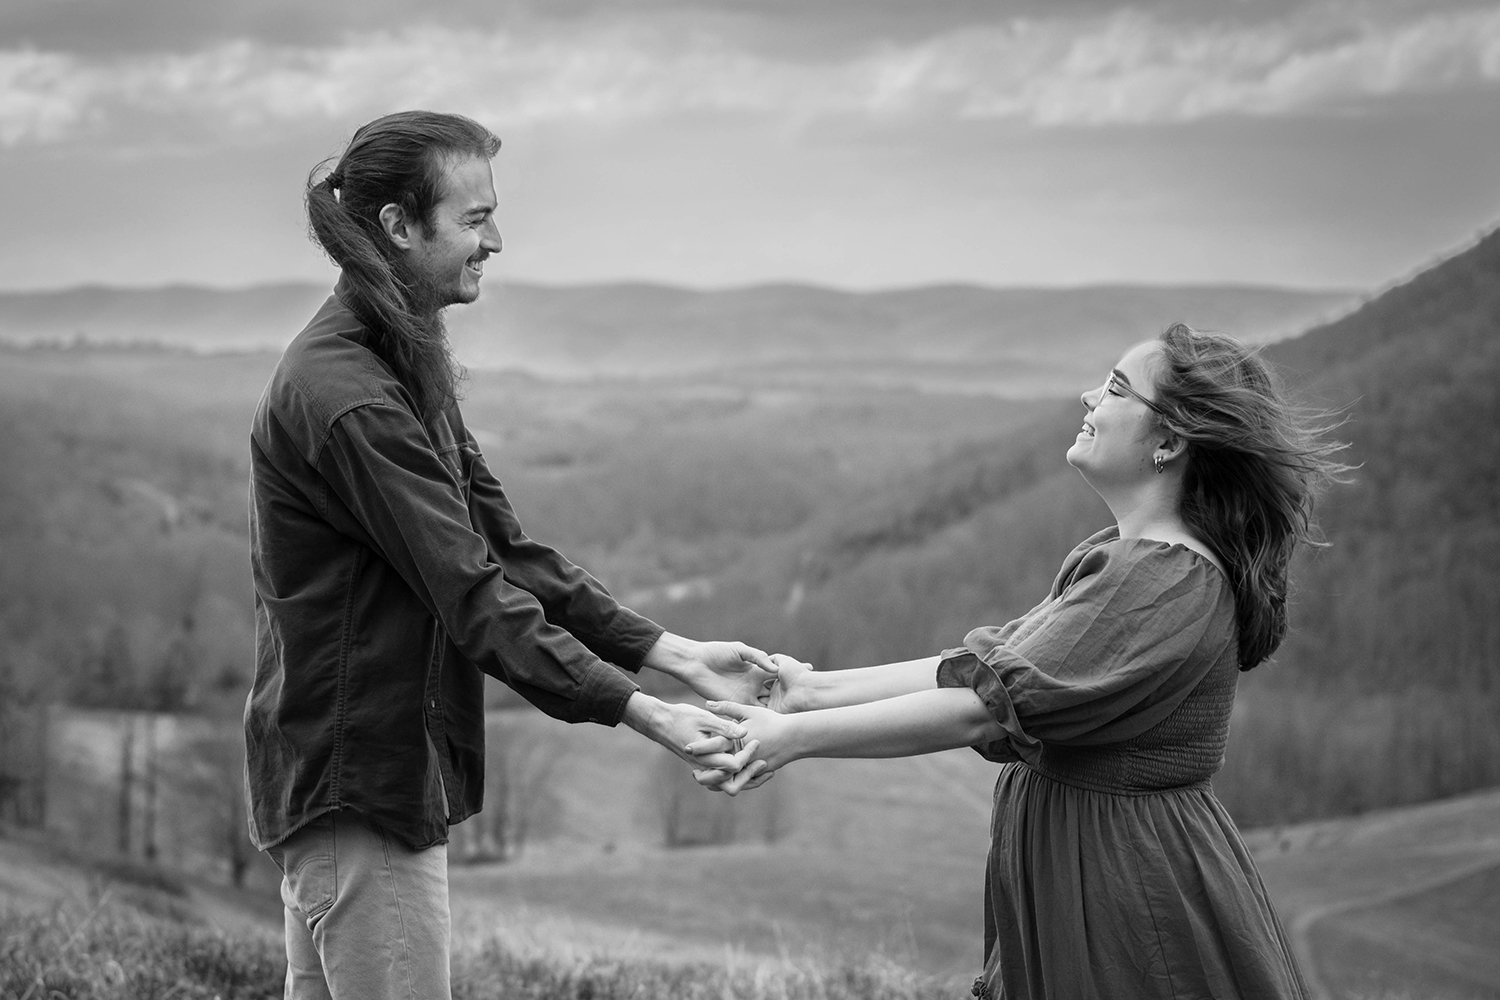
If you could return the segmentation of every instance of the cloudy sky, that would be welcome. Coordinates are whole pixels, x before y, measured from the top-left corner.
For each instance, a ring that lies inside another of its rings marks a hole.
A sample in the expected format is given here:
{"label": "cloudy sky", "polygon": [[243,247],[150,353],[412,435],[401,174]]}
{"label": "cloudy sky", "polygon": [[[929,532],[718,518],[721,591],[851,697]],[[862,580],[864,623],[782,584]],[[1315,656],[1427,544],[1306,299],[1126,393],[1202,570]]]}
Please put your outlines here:
{"label": "cloudy sky", "polygon": [[484,121],[505,140],[496,166],[506,250],[493,275],[555,283],[642,278],[709,288],[786,278],[858,289],[965,280],[995,285],[1222,281],[1372,288],[1413,271],[1500,221],[1500,4],[1451,0],[1183,0],[1126,4],[1095,0],[428,0],[61,0],[6,0],[0,10],[0,169],[10,233],[0,244],[0,288],[327,279],[332,270],[305,240],[299,197],[307,172],[368,118],[408,106],[460,111]]}

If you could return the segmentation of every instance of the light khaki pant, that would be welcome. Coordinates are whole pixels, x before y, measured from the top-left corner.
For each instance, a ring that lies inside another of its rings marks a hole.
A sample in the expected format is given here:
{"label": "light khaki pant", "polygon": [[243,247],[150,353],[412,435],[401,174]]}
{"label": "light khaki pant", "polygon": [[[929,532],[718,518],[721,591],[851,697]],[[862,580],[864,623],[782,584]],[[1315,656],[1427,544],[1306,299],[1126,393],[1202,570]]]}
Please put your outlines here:
{"label": "light khaki pant", "polygon": [[285,1000],[450,1000],[450,923],[446,845],[417,851],[350,811],[339,811],[320,817],[268,851],[283,873],[282,888],[288,965]]}

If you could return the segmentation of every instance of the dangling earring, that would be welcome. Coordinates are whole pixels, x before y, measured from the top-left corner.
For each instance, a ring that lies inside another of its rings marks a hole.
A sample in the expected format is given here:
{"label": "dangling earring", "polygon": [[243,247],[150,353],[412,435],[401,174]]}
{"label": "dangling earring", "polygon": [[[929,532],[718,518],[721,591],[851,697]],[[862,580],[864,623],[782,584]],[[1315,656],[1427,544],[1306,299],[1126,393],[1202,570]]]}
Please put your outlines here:
{"label": "dangling earring", "polygon": [[1164,471],[1165,457],[1159,454],[1153,457],[1153,463],[1157,474],[1161,474]]}

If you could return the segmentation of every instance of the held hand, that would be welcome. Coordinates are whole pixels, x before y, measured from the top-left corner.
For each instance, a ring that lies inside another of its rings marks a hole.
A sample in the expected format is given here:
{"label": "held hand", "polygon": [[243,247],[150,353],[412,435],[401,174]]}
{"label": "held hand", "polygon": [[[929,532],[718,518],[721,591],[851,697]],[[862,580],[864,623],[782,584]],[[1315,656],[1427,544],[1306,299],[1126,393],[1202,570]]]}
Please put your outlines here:
{"label": "held hand", "polygon": [[[747,741],[732,741],[741,748],[733,752],[734,766],[726,768],[693,768],[692,773],[697,783],[714,790],[725,791],[732,796],[743,790],[758,787],[773,775],[764,761],[752,759],[757,755],[760,745],[758,740],[751,739]],[[699,750],[700,760],[708,752]]]}
{"label": "held hand", "polygon": [[778,653],[771,656],[778,669],[775,677],[765,688],[758,702],[777,713],[793,713],[809,710],[812,706],[809,701],[812,684],[813,666],[785,654]]}
{"label": "held hand", "polygon": [[[732,797],[742,792],[758,788],[773,777],[774,773],[762,759],[750,763],[733,775],[719,770],[693,770],[694,778],[701,784],[710,789],[723,792]],[[753,741],[745,747],[758,746],[757,742]]]}
{"label": "held hand", "polygon": [[[746,734],[744,749],[738,756],[743,759],[735,773],[713,773],[713,769],[694,773],[700,782],[735,796],[739,791],[757,787],[769,779],[777,768],[797,758],[791,737],[794,723],[785,717],[765,708],[725,702],[710,702],[708,708],[739,722]],[[717,740],[709,738],[687,746],[689,752],[711,755],[720,747]],[[758,748],[753,754],[749,751],[752,746]]]}
{"label": "held hand", "polygon": [[[767,657],[778,670],[774,675],[756,666],[748,672],[761,680],[754,701],[740,698],[709,699],[748,705],[755,703],[782,714],[809,710],[812,706],[809,702],[810,684],[805,679],[814,669],[812,665],[778,652]],[[722,738],[695,744],[695,752],[734,751],[736,741]],[[740,690],[743,694],[748,685],[741,685]]]}
{"label": "held hand", "polygon": [[[727,747],[740,741],[745,735],[743,726],[691,705],[665,702],[637,690],[627,701],[623,721],[633,729],[666,747],[695,768],[722,771],[727,776],[739,772],[748,756],[743,749],[738,755],[726,751]],[[688,746],[711,743],[713,748],[695,753]]]}
{"label": "held hand", "polygon": [[741,704],[755,704],[763,692],[767,690],[775,679],[777,667],[772,657],[763,651],[742,642],[711,641],[696,643],[682,677],[696,693],[705,699],[735,702]]}

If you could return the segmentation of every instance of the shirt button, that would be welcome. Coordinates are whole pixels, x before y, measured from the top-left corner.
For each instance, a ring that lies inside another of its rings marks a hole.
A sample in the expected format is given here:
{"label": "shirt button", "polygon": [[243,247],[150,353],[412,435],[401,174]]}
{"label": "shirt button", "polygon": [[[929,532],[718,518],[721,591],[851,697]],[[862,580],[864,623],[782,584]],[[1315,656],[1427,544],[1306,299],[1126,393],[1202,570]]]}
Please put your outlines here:
{"label": "shirt button", "polygon": [[437,705],[437,704],[436,700],[432,700],[430,704],[432,708],[436,709]]}

